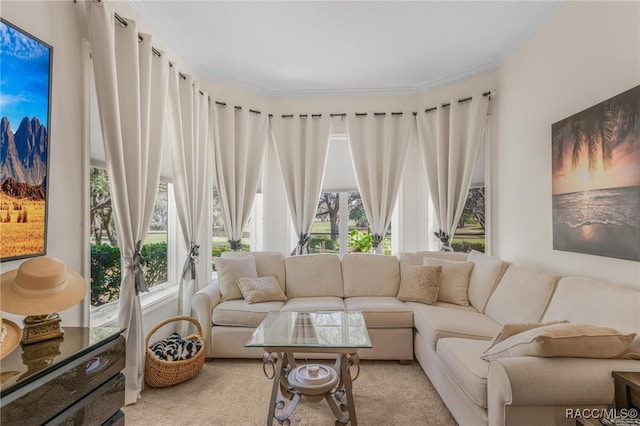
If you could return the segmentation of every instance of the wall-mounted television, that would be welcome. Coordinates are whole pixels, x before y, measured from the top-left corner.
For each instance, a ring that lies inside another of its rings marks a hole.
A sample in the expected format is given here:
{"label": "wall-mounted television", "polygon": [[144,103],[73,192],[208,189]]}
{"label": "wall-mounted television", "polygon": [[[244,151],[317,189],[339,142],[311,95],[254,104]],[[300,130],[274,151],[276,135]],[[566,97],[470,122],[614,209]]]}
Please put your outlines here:
{"label": "wall-mounted television", "polygon": [[46,254],[49,161],[50,143],[52,66],[53,47],[5,20],[0,18],[0,73],[2,81],[0,88],[0,262]]}

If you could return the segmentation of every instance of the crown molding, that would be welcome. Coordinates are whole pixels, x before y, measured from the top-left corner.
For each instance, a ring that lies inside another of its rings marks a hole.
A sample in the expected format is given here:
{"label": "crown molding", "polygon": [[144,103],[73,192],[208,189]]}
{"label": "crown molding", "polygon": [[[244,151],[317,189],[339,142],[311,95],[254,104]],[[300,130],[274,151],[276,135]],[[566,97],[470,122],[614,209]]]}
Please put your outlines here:
{"label": "crown molding", "polygon": [[349,96],[391,96],[414,95],[418,94],[418,89],[415,87],[393,87],[389,88],[356,88],[334,89],[297,90],[273,90],[270,97],[277,98],[310,97],[326,97]]}
{"label": "crown molding", "polygon": [[204,80],[239,89],[264,96],[271,97],[273,93],[273,90],[262,86],[237,79],[224,75],[215,73],[209,70],[198,67],[198,73]]}
{"label": "crown molding", "polygon": [[476,66],[464,68],[451,74],[440,76],[430,80],[420,83],[417,87],[420,93],[440,88],[447,85],[479,75],[483,73],[496,70],[499,66],[495,60],[492,60]]}
{"label": "crown molding", "polygon": [[496,60],[497,67],[503,65],[512,55],[538,32],[550,19],[554,15],[566,4],[566,0],[553,0],[553,1],[546,3],[546,8],[540,11],[518,35],[517,37],[513,38]]}

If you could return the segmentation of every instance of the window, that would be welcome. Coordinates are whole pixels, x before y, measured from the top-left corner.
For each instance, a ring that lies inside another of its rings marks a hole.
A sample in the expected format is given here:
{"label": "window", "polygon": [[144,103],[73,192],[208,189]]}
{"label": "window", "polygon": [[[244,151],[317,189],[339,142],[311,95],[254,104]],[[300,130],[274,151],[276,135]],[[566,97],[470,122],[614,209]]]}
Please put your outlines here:
{"label": "window", "polygon": [[[309,248],[309,253],[338,253],[343,255],[349,252],[371,252],[372,243],[368,221],[362,203],[360,193],[356,191],[349,192],[325,192],[320,194],[315,222],[312,227]],[[390,226],[383,242],[384,254],[391,254],[391,232]],[[346,223],[346,228],[340,225]]]}
{"label": "window", "polygon": [[[113,324],[117,317],[117,301],[119,297],[121,276],[120,252],[111,203],[108,174],[105,166],[106,160],[98,110],[98,103],[89,49],[86,45],[85,58],[86,72],[84,80],[88,117],[86,131],[90,147],[89,188],[89,222],[87,240],[88,244],[91,282],[90,295],[90,324],[95,327]],[[140,298],[144,311],[167,301],[177,294],[178,275],[182,265],[178,265],[178,259],[183,259],[182,244],[172,244],[173,241],[180,241],[180,233],[171,177],[170,153],[169,140],[165,137],[162,142],[161,177],[149,231],[141,250],[147,264],[145,279],[150,288],[150,293],[143,293]]]}
{"label": "window", "polygon": [[309,248],[309,253],[340,253],[340,232],[339,228],[340,218],[340,193],[332,192],[320,193],[315,220],[310,233]]}
{"label": "window", "polygon": [[[309,249],[309,253],[337,253],[343,255],[349,252],[370,252],[372,244],[369,225],[357,186],[347,139],[345,135],[333,135],[330,141],[329,149],[323,184],[323,190],[319,198],[315,221],[312,228]],[[391,254],[391,225],[383,241],[384,254]]]}
{"label": "window", "polygon": [[[213,193],[212,225],[212,270],[215,271],[215,265],[213,262],[213,258],[218,257],[224,252],[231,250],[225,231],[225,227],[223,217],[221,204],[217,189],[214,186]],[[262,200],[261,194],[257,193],[255,198],[251,213],[247,224],[245,227],[241,241],[242,246],[241,251],[250,251],[253,245],[257,245],[255,241],[256,235],[252,234],[251,230],[255,228],[253,221],[256,216],[256,209],[261,208]]]}
{"label": "window", "polygon": [[[91,309],[118,300],[119,296],[121,276],[121,257],[116,230],[109,186],[109,179],[106,169],[97,167],[90,167],[90,221],[91,243]],[[168,196],[170,183],[160,181],[159,187],[149,232],[145,240],[141,251],[147,263],[145,278],[150,289],[168,281],[168,220],[169,209]]]}
{"label": "window", "polygon": [[[486,171],[485,162],[486,155],[485,146],[486,140],[490,140],[485,132],[485,139],[481,145],[472,178],[471,186],[468,192],[463,213],[457,225],[456,232],[451,244],[454,251],[459,252],[467,252],[474,250],[482,252],[486,252],[486,198],[485,175]],[[487,120],[487,126],[489,126],[489,120]]]}
{"label": "window", "polygon": [[468,252],[472,250],[485,252],[485,186],[480,186],[469,190],[463,213],[458,223],[452,245],[453,251],[462,252]]}

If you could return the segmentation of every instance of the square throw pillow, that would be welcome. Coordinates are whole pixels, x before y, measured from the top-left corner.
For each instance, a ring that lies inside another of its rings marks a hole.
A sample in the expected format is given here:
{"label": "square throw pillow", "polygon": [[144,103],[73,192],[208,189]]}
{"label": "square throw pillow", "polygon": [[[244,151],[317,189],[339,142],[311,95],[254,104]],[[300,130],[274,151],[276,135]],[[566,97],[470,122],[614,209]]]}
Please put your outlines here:
{"label": "square throw pillow", "polygon": [[556,324],[569,322],[565,320],[559,320],[557,321],[552,321],[541,323],[531,322],[533,323],[512,323],[504,324],[493,337],[490,343],[490,348],[496,344],[516,334],[536,328]]}
{"label": "square throw pillow", "polygon": [[218,275],[219,285],[221,296],[221,301],[234,300],[243,298],[242,293],[237,283],[237,279],[243,277],[258,277],[257,273],[255,259],[253,255],[238,257],[214,257],[214,261]]}
{"label": "square throw pillow", "polygon": [[439,301],[446,302],[463,306],[469,306],[468,291],[470,276],[474,266],[474,262],[467,262],[453,261],[425,256],[423,260],[423,265],[428,266],[441,266],[442,268],[438,298]]}
{"label": "square throw pillow", "polygon": [[482,356],[484,360],[489,361],[501,358],[524,356],[553,357],[609,358],[618,358],[629,352],[629,346],[636,333],[623,333],[615,329],[586,324],[560,323],[531,329],[514,335],[487,349]]}
{"label": "square throw pillow", "polygon": [[250,304],[263,302],[280,301],[287,301],[288,299],[282,290],[276,275],[265,277],[242,277],[237,279],[237,283],[246,302]]}
{"label": "square throw pillow", "polygon": [[438,291],[440,286],[440,280],[442,267],[438,266],[425,266],[404,264],[401,273],[401,279],[397,298],[402,301],[407,302],[416,302],[433,305],[437,302]]}

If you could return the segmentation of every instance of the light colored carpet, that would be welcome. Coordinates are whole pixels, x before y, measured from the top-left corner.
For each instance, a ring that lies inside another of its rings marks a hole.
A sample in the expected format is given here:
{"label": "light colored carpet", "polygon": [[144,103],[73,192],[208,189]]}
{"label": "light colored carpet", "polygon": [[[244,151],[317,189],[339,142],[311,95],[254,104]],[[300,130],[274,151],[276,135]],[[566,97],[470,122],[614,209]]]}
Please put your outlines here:
{"label": "light colored carpet", "polygon": [[[137,404],[124,407],[126,425],[130,426],[149,425],[221,425],[246,426],[265,425],[272,382],[263,375],[262,360],[216,360],[206,363],[198,375],[192,380],[167,388],[146,388]],[[414,361],[409,365],[402,365],[395,361],[361,361],[361,372],[353,387],[358,423],[363,426],[427,425],[432,426],[456,424],[449,412],[418,363]],[[302,400],[291,418],[291,425],[334,425],[335,419],[326,401],[312,402]]]}

